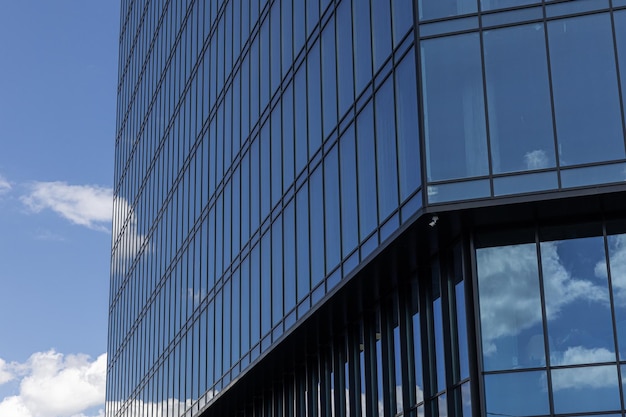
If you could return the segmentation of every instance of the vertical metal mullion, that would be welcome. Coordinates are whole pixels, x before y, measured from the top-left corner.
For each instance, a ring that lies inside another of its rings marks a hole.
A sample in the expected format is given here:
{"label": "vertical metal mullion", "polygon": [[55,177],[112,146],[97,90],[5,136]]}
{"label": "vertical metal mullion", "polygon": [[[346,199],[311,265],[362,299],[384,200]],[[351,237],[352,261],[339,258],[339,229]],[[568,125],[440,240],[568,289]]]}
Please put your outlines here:
{"label": "vertical metal mullion", "polygon": [[[562,188],[560,162],[559,145],[555,109],[554,91],[553,87],[552,70],[550,55],[550,48],[547,17],[545,0],[542,7],[543,17],[543,21],[546,55],[550,100],[551,112],[552,120],[553,140],[555,155],[555,165],[557,172],[557,177],[558,189]],[[551,406],[552,408],[552,401],[550,401]]]}
{"label": "vertical metal mullion", "polygon": [[417,277],[413,277],[410,282],[415,283],[415,289],[412,288],[410,283],[400,286],[398,293],[398,318],[400,330],[400,342],[401,362],[405,365],[401,367],[402,377],[402,393],[404,410],[396,410],[398,412],[411,409],[417,402],[415,391],[413,387],[417,387],[417,379],[415,375],[415,352],[411,303],[412,291],[417,290]]}
{"label": "vertical metal mullion", "polygon": [[537,260],[537,266],[539,282],[540,295],[542,315],[542,323],[544,343],[544,351],[546,362],[546,371],[549,408],[550,414],[554,415],[554,405],[552,387],[551,365],[549,344],[546,301],[544,287],[542,260],[541,249],[541,244],[538,227],[535,227],[535,240]]}
{"label": "vertical metal mullion", "polygon": [[490,195],[494,196],[493,165],[492,160],[489,115],[486,69],[485,58],[484,35],[482,20],[482,14],[481,3],[478,1],[478,15],[479,43],[481,67],[481,71],[483,94],[483,104],[485,129],[486,137],[485,136],[487,150],[489,182],[490,186]]}
{"label": "vertical metal mullion", "polygon": [[421,206],[425,208],[428,204],[427,182],[428,160],[426,150],[426,145],[425,124],[424,120],[425,116],[425,104],[423,97],[422,73],[421,68],[422,62],[419,23],[419,12],[417,2],[413,1],[413,17],[414,47],[417,98],[418,110],[417,119],[418,117],[418,128],[420,155],[420,187],[422,190],[422,196]]}
{"label": "vertical metal mullion", "polygon": [[361,392],[360,369],[360,355],[359,330],[357,326],[355,326],[349,329],[347,344],[348,365],[349,375],[349,404],[350,414],[354,416],[363,416],[363,411],[361,408]]}
{"label": "vertical metal mullion", "polygon": [[[424,308],[420,312],[420,332],[423,382],[424,404],[424,414],[428,416],[435,415],[437,408],[431,400],[436,389],[436,383],[433,381],[437,371],[436,364],[433,368],[434,342],[433,322],[432,291],[430,287],[430,282],[432,282],[432,274],[429,265],[428,269],[423,270],[427,278],[427,282],[418,279],[420,283],[418,295],[419,305]],[[426,258],[424,262],[428,262]]]}
{"label": "vertical metal mullion", "polygon": [[384,410],[388,414],[397,414],[400,410],[396,410],[397,406],[397,393],[395,387],[396,375],[400,370],[400,365],[395,363],[394,328],[393,322],[394,316],[394,303],[392,299],[388,299],[385,303],[381,302],[380,311],[381,333],[382,365],[382,369],[377,369],[377,371],[382,373],[381,377],[383,382],[382,386]]}
{"label": "vertical metal mullion", "polygon": [[372,325],[372,321],[371,312],[366,311],[362,317],[361,326],[361,333],[363,340],[364,365],[365,385],[365,417],[375,417],[375,412],[377,415],[377,386],[376,363],[376,347],[375,334],[376,330]]}
{"label": "vertical metal mullion", "polygon": [[[626,144],[626,136],[623,134],[626,133],[626,114],[625,112],[626,104],[624,101],[626,98],[622,93],[622,86],[626,81],[621,79],[620,67],[619,60],[620,62],[620,57],[618,53],[617,40],[614,11],[613,8],[613,0],[609,0],[610,13],[609,13],[611,21],[611,30],[613,42],[615,60],[616,70],[617,83],[618,95],[620,99],[620,104],[622,124],[623,137]],[[624,403],[622,403],[622,407],[624,410]]]}
{"label": "vertical metal mullion", "polygon": [[617,364],[617,368],[618,384],[619,390],[622,395],[620,395],[620,403],[622,411],[626,408],[624,392],[624,383],[622,379],[622,370],[619,362],[620,358],[619,342],[618,337],[617,321],[615,313],[615,308],[616,308],[613,291],[612,278],[608,240],[608,237],[606,229],[606,223],[604,220],[602,224],[603,234],[603,240],[605,255],[605,260],[607,273],[610,308],[615,352]]}
{"label": "vertical metal mullion", "polygon": [[483,411],[483,387],[481,373],[482,367],[481,342],[479,338],[480,332],[480,319],[476,311],[479,305],[478,301],[477,280],[477,272],[474,243],[474,234],[472,230],[464,234],[462,246],[462,269],[464,273],[465,307],[467,330],[467,338],[470,385],[470,394],[472,415],[482,415]]}

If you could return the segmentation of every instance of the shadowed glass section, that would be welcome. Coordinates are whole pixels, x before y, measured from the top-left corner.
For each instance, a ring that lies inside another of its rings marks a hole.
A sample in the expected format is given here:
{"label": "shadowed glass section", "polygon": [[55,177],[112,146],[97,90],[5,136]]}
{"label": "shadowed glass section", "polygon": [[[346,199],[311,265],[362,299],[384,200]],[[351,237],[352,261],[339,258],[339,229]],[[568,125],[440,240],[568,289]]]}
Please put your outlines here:
{"label": "shadowed glass section", "polygon": [[481,10],[484,11],[493,10],[526,5],[541,3],[541,0],[480,0]]}
{"label": "shadowed glass section", "polygon": [[552,370],[552,387],[554,398],[554,408],[556,413],[572,413],[616,410],[620,409],[620,401],[617,368],[614,364],[610,366],[599,366]]}
{"label": "shadowed glass section", "polygon": [[493,173],[499,173],[555,167],[553,132],[544,27],[542,23],[488,31],[484,32],[485,64],[491,152]]}
{"label": "shadowed glass section", "polygon": [[559,158],[561,166],[625,158],[624,145],[620,111],[614,49],[612,38],[610,17],[607,13],[552,21],[548,23],[548,29],[556,124],[559,147]]}
{"label": "shadowed glass section", "polygon": [[483,93],[482,67],[480,57],[480,46],[478,33],[471,33],[422,41],[422,81],[424,109],[424,125],[426,145],[427,179],[431,181],[478,176],[488,174],[486,130]]}
{"label": "shadowed glass section", "polygon": [[525,416],[549,414],[549,408],[546,371],[535,371],[533,372],[523,372],[489,375],[485,375],[485,386],[486,414],[496,416]]}
{"label": "shadowed glass section", "polygon": [[476,0],[419,0],[418,3],[419,16],[421,20],[426,20],[431,19],[455,16],[475,12],[477,11],[477,5]]}

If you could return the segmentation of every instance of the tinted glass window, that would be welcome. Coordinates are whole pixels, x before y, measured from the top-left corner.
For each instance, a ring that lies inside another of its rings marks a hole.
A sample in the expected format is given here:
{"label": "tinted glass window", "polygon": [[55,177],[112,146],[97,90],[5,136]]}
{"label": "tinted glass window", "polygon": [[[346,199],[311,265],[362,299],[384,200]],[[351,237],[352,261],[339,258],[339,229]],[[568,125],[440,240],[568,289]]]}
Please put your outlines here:
{"label": "tinted glass window", "polygon": [[568,365],[603,362],[616,360],[608,288],[603,237],[594,237],[541,243],[541,256],[549,340],[551,365]]}
{"label": "tinted glass window", "polygon": [[418,4],[419,10],[419,17],[424,20],[452,16],[460,15],[468,13],[472,13],[477,11],[477,5],[475,0],[419,0]]}
{"label": "tinted glass window", "polygon": [[545,365],[545,359],[539,277],[536,244],[528,244],[479,249],[477,255],[478,282],[480,305],[480,319],[482,335],[483,364],[484,370],[511,369],[533,367]]}
{"label": "tinted glass window", "polygon": [[545,41],[544,24],[533,24],[484,32],[485,65],[492,165],[494,173],[546,168],[555,166],[552,118]]}
{"label": "tinted glass window", "polygon": [[549,23],[548,28],[557,133],[560,165],[568,165],[624,158],[624,148],[617,82],[615,59],[609,14],[594,15],[554,21]]}
{"label": "tinted glass window", "polygon": [[422,41],[423,71],[424,117],[426,141],[428,180],[440,180],[475,176],[488,174],[486,131],[484,107],[482,72],[478,34],[473,33]]}

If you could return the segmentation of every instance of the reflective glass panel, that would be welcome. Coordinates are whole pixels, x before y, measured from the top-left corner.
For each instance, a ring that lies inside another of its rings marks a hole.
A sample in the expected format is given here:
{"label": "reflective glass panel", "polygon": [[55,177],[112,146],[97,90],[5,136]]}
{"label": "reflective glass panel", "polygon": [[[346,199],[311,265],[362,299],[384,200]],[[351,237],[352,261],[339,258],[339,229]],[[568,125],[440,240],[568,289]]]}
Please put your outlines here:
{"label": "reflective glass panel", "polygon": [[485,375],[485,390],[486,414],[494,416],[524,416],[549,414],[547,380],[545,371],[536,371],[534,372],[520,372],[490,375]]}
{"label": "reflective glass panel", "polygon": [[361,0],[359,1],[355,0],[353,3],[353,40],[354,44],[352,52],[354,57],[355,90],[358,94],[365,87],[372,77],[372,64],[371,23],[369,2]]}
{"label": "reflective glass panel", "polygon": [[327,275],[338,264],[341,259],[341,241],[340,206],[340,194],[338,168],[338,158],[337,145],[327,155],[324,160],[324,195],[325,211],[324,209],[325,241],[326,269]]}
{"label": "reflective glass panel", "polygon": [[541,243],[541,258],[548,329],[551,365],[565,365],[616,361],[609,297],[603,237],[593,237]]}
{"label": "reflective glass panel", "polygon": [[624,158],[624,147],[617,82],[615,58],[609,14],[593,15],[553,21],[548,24],[550,54],[559,155],[561,165],[568,165]]}
{"label": "reflective glass panel", "polygon": [[482,69],[480,55],[479,37],[477,33],[472,33],[422,41],[424,111],[426,142],[427,173],[428,179],[432,181],[483,175],[488,174],[486,131],[483,91]]}
{"label": "reflective glass panel", "polygon": [[[617,44],[619,66],[622,92],[622,104],[626,107],[626,10],[622,10],[614,13],[615,37]],[[614,6],[616,6],[614,1]]]}
{"label": "reflective glass panel", "polygon": [[351,27],[352,11],[349,0],[340,2],[336,9],[337,29],[337,34],[336,38],[337,46],[337,56],[338,104],[339,116],[343,115],[348,108],[354,101],[354,84],[353,65],[352,42],[352,31]]}
{"label": "reflective glass panel", "polygon": [[478,275],[479,307],[482,338],[483,364],[485,370],[514,369],[540,366],[545,365],[545,355],[536,244],[525,244],[478,249],[476,255]]}
{"label": "reflective glass panel", "polygon": [[342,246],[342,256],[345,257],[356,247],[359,241],[358,217],[357,194],[357,173],[354,125],[351,125],[349,129],[342,135],[339,141],[340,163],[340,180],[341,214]]}
{"label": "reflective glass panel", "polygon": [[533,24],[484,32],[485,65],[492,165],[493,172],[497,173],[555,167],[553,132],[545,42],[544,24]]}
{"label": "reflective glass panel", "polygon": [[358,188],[359,222],[361,239],[364,239],[377,225],[377,206],[375,144],[374,139],[373,112],[371,102],[366,107],[357,118],[356,140],[357,144]]}
{"label": "reflective glass panel", "polygon": [[413,26],[413,5],[411,0],[391,0],[392,13],[393,19],[392,18],[393,29],[394,45],[397,45],[405,34]]}
{"label": "reflective glass panel", "polygon": [[481,6],[481,10],[484,11],[511,7],[527,5],[532,4],[541,3],[541,0],[480,0]]}
{"label": "reflective glass panel", "polygon": [[477,5],[475,0],[419,0],[418,3],[419,17],[423,20],[453,16],[476,12],[477,10]]}
{"label": "reflective glass panel", "polygon": [[374,71],[376,71],[384,62],[390,54],[392,49],[391,30],[391,12],[390,1],[371,0],[372,20],[373,57],[374,63]]}
{"label": "reflective glass panel", "polygon": [[398,162],[400,193],[400,200],[404,201],[409,195],[419,187],[421,174],[420,169],[418,114],[415,55],[412,49],[403,59],[396,68],[396,107],[397,129]]}
{"label": "reflective glass panel", "polygon": [[552,370],[552,389],[554,400],[555,413],[573,413],[617,410],[621,409],[617,370],[616,365],[606,366],[582,367],[577,368]]}
{"label": "reflective glass panel", "polygon": [[379,222],[381,222],[389,216],[393,210],[397,209],[398,205],[398,179],[397,160],[396,135],[393,78],[390,76],[376,94],[375,99],[375,118],[376,140],[377,171],[378,189]]}

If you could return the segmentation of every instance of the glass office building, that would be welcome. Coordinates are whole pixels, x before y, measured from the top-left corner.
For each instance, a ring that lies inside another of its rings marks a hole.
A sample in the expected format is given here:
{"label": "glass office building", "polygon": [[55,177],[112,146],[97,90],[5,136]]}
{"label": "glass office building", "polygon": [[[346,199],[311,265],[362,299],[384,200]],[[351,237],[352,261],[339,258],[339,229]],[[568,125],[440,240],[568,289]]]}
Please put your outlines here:
{"label": "glass office building", "polygon": [[106,417],[285,416],[626,416],[626,0],[122,0],[108,355]]}

